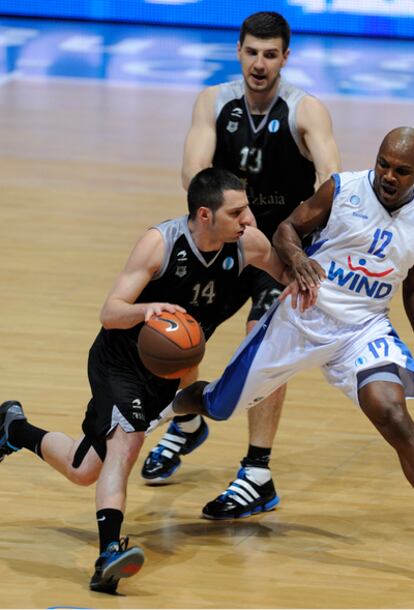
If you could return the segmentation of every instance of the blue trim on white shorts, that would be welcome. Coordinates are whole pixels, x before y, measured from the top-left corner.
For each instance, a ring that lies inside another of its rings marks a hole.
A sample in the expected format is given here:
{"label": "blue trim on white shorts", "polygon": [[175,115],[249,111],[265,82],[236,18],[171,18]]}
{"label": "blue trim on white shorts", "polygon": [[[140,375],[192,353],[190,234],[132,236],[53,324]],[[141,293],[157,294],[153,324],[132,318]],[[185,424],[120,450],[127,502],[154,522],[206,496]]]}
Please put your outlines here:
{"label": "blue trim on white shorts", "polygon": [[268,328],[270,322],[279,305],[278,300],[274,305],[257,324],[242,344],[220,378],[211,384],[207,385],[203,393],[203,401],[206,412],[211,418],[218,420],[224,420],[229,418],[236,408],[243,390],[252,363],[260,347]]}
{"label": "blue trim on white shorts", "polygon": [[388,335],[393,338],[396,345],[401,351],[406,358],[405,368],[414,373],[414,359],[406,344],[401,340],[393,326],[390,323],[391,329]]}

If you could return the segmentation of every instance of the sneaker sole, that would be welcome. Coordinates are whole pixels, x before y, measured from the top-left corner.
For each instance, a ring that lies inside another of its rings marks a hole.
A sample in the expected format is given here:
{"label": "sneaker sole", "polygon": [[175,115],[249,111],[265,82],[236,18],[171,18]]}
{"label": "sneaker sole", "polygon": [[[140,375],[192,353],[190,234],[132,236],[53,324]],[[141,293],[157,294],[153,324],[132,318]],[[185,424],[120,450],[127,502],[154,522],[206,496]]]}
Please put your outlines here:
{"label": "sneaker sole", "polygon": [[259,514],[263,512],[269,512],[275,510],[280,501],[280,497],[276,496],[264,504],[262,504],[254,507],[252,510],[244,512],[240,514],[228,514],[221,516],[215,516],[207,514],[202,511],[202,517],[206,519],[213,520],[233,520],[247,517],[252,516]]}
{"label": "sneaker sole", "polygon": [[154,478],[149,478],[145,477],[141,472],[141,476],[144,481],[146,485],[161,485],[163,484],[174,475],[181,465],[181,463],[178,463],[173,469],[162,475]]}
{"label": "sneaker sole", "polygon": [[117,581],[122,578],[127,578],[132,576],[139,572],[145,560],[145,557],[142,549],[134,548],[127,551],[119,558],[110,563],[102,572],[102,579],[103,583],[108,584],[115,580]]}

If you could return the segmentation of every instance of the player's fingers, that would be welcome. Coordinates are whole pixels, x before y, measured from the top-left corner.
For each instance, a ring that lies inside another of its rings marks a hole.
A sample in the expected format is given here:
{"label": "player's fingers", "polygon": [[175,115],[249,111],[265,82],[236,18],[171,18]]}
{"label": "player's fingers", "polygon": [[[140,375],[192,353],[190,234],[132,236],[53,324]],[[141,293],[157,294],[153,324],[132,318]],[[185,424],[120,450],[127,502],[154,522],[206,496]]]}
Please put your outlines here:
{"label": "player's fingers", "polygon": [[184,308],[179,305],[175,304],[166,303],[163,308],[171,313],[175,313],[177,311],[185,313],[186,311]]}
{"label": "player's fingers", "polygon": [[304,274],[303,270],[300,270],[302,271],[296,273],[296,280],[298,284],[300,291],[304,291],[308,288],[309,280],[307,279],[307,275]]}
{"label": "player's fingers", "polygon": [[145,316],[144,321],[147,322],[151,319],[150,318],[156,315],[154,309],[152,308],[148,308],[145,313]]}
{"label": "player's fingers", "polygon": [[295,282],[291,282],[288,286],[287,285],[278,297],[278,299],[280,302],[284,302],[288,296],[290,296],[292,293],[292,286],[294,283]]}
{"label": "player's fingers", "polygon": [[186,309],[179,305],[174,305],[174,311],[178,311],[184,313],[186,312]]}
{"label": "player's fingers", "polygon": [[317,285],[326,278],[326,274],[324,270],[318,262],[313,260],[312,263],[312,271],[314,276],[316,280]]}

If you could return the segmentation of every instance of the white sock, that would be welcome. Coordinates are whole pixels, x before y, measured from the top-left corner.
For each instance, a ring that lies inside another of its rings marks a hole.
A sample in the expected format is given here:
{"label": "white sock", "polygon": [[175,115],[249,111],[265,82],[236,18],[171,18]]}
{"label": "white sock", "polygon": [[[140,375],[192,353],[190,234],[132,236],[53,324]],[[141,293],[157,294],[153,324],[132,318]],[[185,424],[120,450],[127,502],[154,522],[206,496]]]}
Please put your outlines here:
{"label": "white sock", "polygon": [[264,468],[248,466],[244,468],[248,479],[258,485],[262,485],[267,482],[271,480],[272,476],[271,477],[271,472],[269,468]]}
{"label": "white sock", "polygon": [[201,416],[199,415],[195,415],[192,420],[186,421],[176,421],[175,423],[180,430],[181,431],[185,433],[192,433],[197,431],[201,424]]}
{"label": "white sock", "polygon": [[157,428],[161,424],[173,418],[175,414],[172,407],[172,402],[166,408],[162,410],[157,418],[151,421],[144,435],[147,436]]}
{"label": "white sock", "polygon": [[173,403],[171,402],[168,406],[161,411],[158,417],[158,420],[159,418],[161,422],[163,422],[175,416],[175,414],[173,410]]}

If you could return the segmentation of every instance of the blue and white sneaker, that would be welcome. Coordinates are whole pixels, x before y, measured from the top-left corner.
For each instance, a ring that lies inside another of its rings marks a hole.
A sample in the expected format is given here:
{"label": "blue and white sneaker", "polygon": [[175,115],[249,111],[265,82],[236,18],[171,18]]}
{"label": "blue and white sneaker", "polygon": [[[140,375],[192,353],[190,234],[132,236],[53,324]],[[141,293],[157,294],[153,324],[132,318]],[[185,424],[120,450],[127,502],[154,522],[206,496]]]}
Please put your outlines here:
{"label": "blue and white sneaker", "polygon": [[9,427],[12,422],[18,420],[26,420],[23,410],[22,405],[17,401],[10,400],[5,402],[0,405],[0,463],[4,458],[6,456],[20,449],[12,445],[9,441]]}
{"label": "blue and white sneaker", "polygon": [[202,516],[208,519],[217,520],[227,520],[248,517],[263,512],[274,510],[280,500],[278,496],[272,478],[263,484],[258,484],[248,477],[249,469],[242,466],[237,473],[237,478],[231,482],[226,490],[214,500],[206,504],[202,510]]}
{"label": "blue and white sneaker", "polygon": [[192,452],[198,447],[207,439],[209,431],[208,426],[204,419],[201,416],[201,423],[199,427],[195,432],[189,433],[181,431],[174,419],[170,424],[167,430],[158,443],[150,452],[145,461],[141,471],[141,476],[150,484],[163,482],[173,474],[179,467],[181,463],[180,455],[186,455]]}
{"label": "blue and white sneaker", "polygon": [[98,558],[95,563],[95,572],[90,581],[90,589],[94,591],[113,594],[116,592],[118,583],[121,578],[127,578],[136,574],[141,568],[145,559],[144,553],[142,549],[134,546],[128,549],[128,537],[124,537],[118,542],[113,542],[109,544],[106,550]]}

